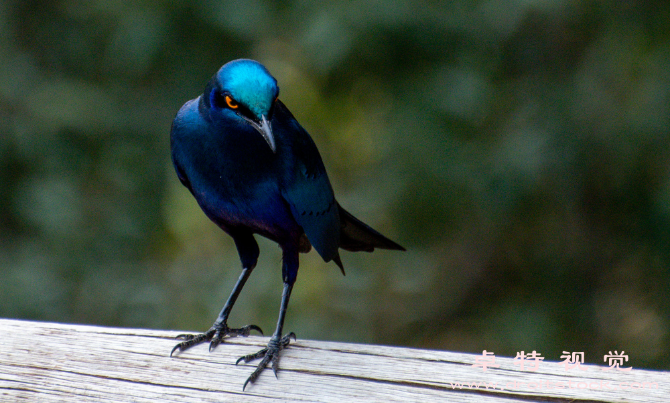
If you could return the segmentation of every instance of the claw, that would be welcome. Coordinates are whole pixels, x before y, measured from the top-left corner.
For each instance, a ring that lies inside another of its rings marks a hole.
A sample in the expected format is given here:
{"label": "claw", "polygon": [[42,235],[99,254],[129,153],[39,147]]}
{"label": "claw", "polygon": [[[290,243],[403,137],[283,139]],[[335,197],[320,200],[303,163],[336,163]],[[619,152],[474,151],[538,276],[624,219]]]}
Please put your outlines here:
{"label": "claw", "polygon": [[226,336],[231,337],[241,336],[245,337],[249,335],[251,330],[255,330],[262,334],[262,330],[257,325],[250,325],[237,329],[231,329],[224,323],[215,324],[215,325],[206,332],[199,334],[180,334],[175,338],[183,341],[177,344],[172,350],[170,354],[171,358],[177,349],[181,352],[206,341],[210,341],[209,350],[210,352],[216,348],[224,339]]}
{"label": "claw", "polygon": [[242,361],[246,362],[247,363],[256,359],[261,358],[265,356],[268,350],[268,348],[267,347],[255,353],[247,355],[241,357],[236,361],[236,365],[240,364],[238,363]]}
{"label": "claw", "polygon": [[181,352],[180,345],[181,344],[177,344],[172,350],[170,354],[170,357],[172,357],[175,351],[179,349]]}
{"label": "claw", "polygon": [[271,362],[271,367],[275,376],[276,379],[278,379],[278,373],[277,375],[278,369],[278,365],[279,357],[280,356],[276,355],[272,357]]}
{"label": "claw", "polygon": [[284,346],[288,345],[290,342],[291,337],[294,341],[297,341],[297,338],[295,333],[294,332],[290,332],[290,333],[283,337],[282,339],[282,343],[285,343]]}
{"label": "claw", "polygon": [[243,392],[249,383],[253,384],[260,374],[267,366],[269,362],[275,376],[278,379],[279,361],[280,357],[279,352],[290,344],[291,339],[296,340],[296,335],[292,332],[279,339],[273,336],[270,340],[267,346],[256,353],[243,356],[236,361],[236,365],[243,361],[247,363],[256,359],[263,358],[256,368],[245,382],[243,386]]}
{"label": "claw", "polygon": [[245,389],[248,384],[251,380],[251,377],[249,377],[245,382],[243,386],[243,391],[245,391]]}
{"label": "claw", "polygon": [[213,351],[220,343],[220,338],[216,338],[216,335],[211,341],[208,350],[209,352]]}
{"label": "claw", "polygon": [[262,336],[264,335],[262,329],[259,327],[255,325],[250,325],[246,326],[242,329],[246,329],[246,334],[243,336],[248,336],[251,329],[259,332]]}
{"label": "claw", "polygon": [[172,357],[175,351],[178,350],[181,352],[191,347],[211,338],[214,333],[214,329],[211,329],[205,333],[196,335],[186,334],[177,335],[177,339],[185,340],[179,343],[173,348],[171,352],[170,357]]}

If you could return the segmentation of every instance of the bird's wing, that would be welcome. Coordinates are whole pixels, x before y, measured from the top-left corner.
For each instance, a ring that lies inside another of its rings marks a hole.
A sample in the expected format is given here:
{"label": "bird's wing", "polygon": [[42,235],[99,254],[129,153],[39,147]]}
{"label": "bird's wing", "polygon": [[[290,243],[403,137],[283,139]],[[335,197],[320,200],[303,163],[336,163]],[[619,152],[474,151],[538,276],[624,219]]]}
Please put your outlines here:
{"label": "bird's wing", "polygon": [[327,175],[323,172],[308,172],[304,168],[297,171],[291,184],[284,189],[284,197],[290,206],[292,213],[298,224],[302,227],[310,242],[325,261],[329,261],[336,257],[338,253],[340,230],[339,213]]}
{"label": "bird's wing", "polygon": [[290,127],[290,136],[283,136],[290,139],[291,147],[291,157],[289,173],[284,182],[283,189],[283,196],[290,206],[292,214],[307,236],[312,245],[326,262],[334,259],[340,266],[338,250],[340,238],[340,221],[338,207],[334,194],[319,153],[313,141],[308,134],[287,111],[292,121]]}

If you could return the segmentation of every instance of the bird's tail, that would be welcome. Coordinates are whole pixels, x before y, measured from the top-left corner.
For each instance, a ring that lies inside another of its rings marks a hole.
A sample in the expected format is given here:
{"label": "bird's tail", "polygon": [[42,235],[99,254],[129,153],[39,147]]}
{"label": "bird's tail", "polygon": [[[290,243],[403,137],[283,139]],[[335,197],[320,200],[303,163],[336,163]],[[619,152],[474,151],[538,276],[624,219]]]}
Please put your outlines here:
{"label": "bird's tail", "polygon": [[338,202],[340,222],[341,222],[340,241],[340,248],[350,251],[363,251],[372,252],[375,248],[405,251],[403,247],[387,238],[366,224],[356,218],[341,207]]}

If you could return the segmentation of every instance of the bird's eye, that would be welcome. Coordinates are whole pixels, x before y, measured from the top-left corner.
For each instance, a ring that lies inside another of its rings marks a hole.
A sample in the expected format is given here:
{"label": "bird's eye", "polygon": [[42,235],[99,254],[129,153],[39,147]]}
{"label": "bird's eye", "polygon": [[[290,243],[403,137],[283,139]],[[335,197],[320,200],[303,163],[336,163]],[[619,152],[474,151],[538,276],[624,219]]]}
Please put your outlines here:
{"label": "bird's eye", "polygon": [[232,109],[236,109],[240,106],[239,105],[233,98],[228,95],[226,95],[225,98],[226,104]]}

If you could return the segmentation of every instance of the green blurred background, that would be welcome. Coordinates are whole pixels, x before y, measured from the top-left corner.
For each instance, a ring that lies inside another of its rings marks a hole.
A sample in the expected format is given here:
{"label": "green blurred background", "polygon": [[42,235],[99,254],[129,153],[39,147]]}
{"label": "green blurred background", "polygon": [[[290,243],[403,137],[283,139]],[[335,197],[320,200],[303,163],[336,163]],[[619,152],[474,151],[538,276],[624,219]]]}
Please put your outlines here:
{"label": "green blurred background", "polygon": [[[106,325],[203,331],[209,328],[241,271],[233,242],[205,217],[188,191],[179,184],[170,162],[169,133],[172,119],[183,102],[197,96],[221,64],[239,57],[253,58],[265,64],[280,83],[281,98],[317,142],[339,200],[350,212],[408,248],[408,252],[343,253],[347,277],[313,253],[301,256],[301,268],[285,326],[301,338],[401,345],[510,356],[535,349],[548,360],[558,360],[563,351],[585,351],[586,362],[602,363],[604,353],[625,350],[633,367],[670,368],[670,2],[645,0],[613,1],[526,0],[508,1],[240,1],[0,0],[0,317]],[[280,249],[260,237],[261,259],[233,312],[230,325],[258,324],[269,333],[275,326],[281,292]]]}

